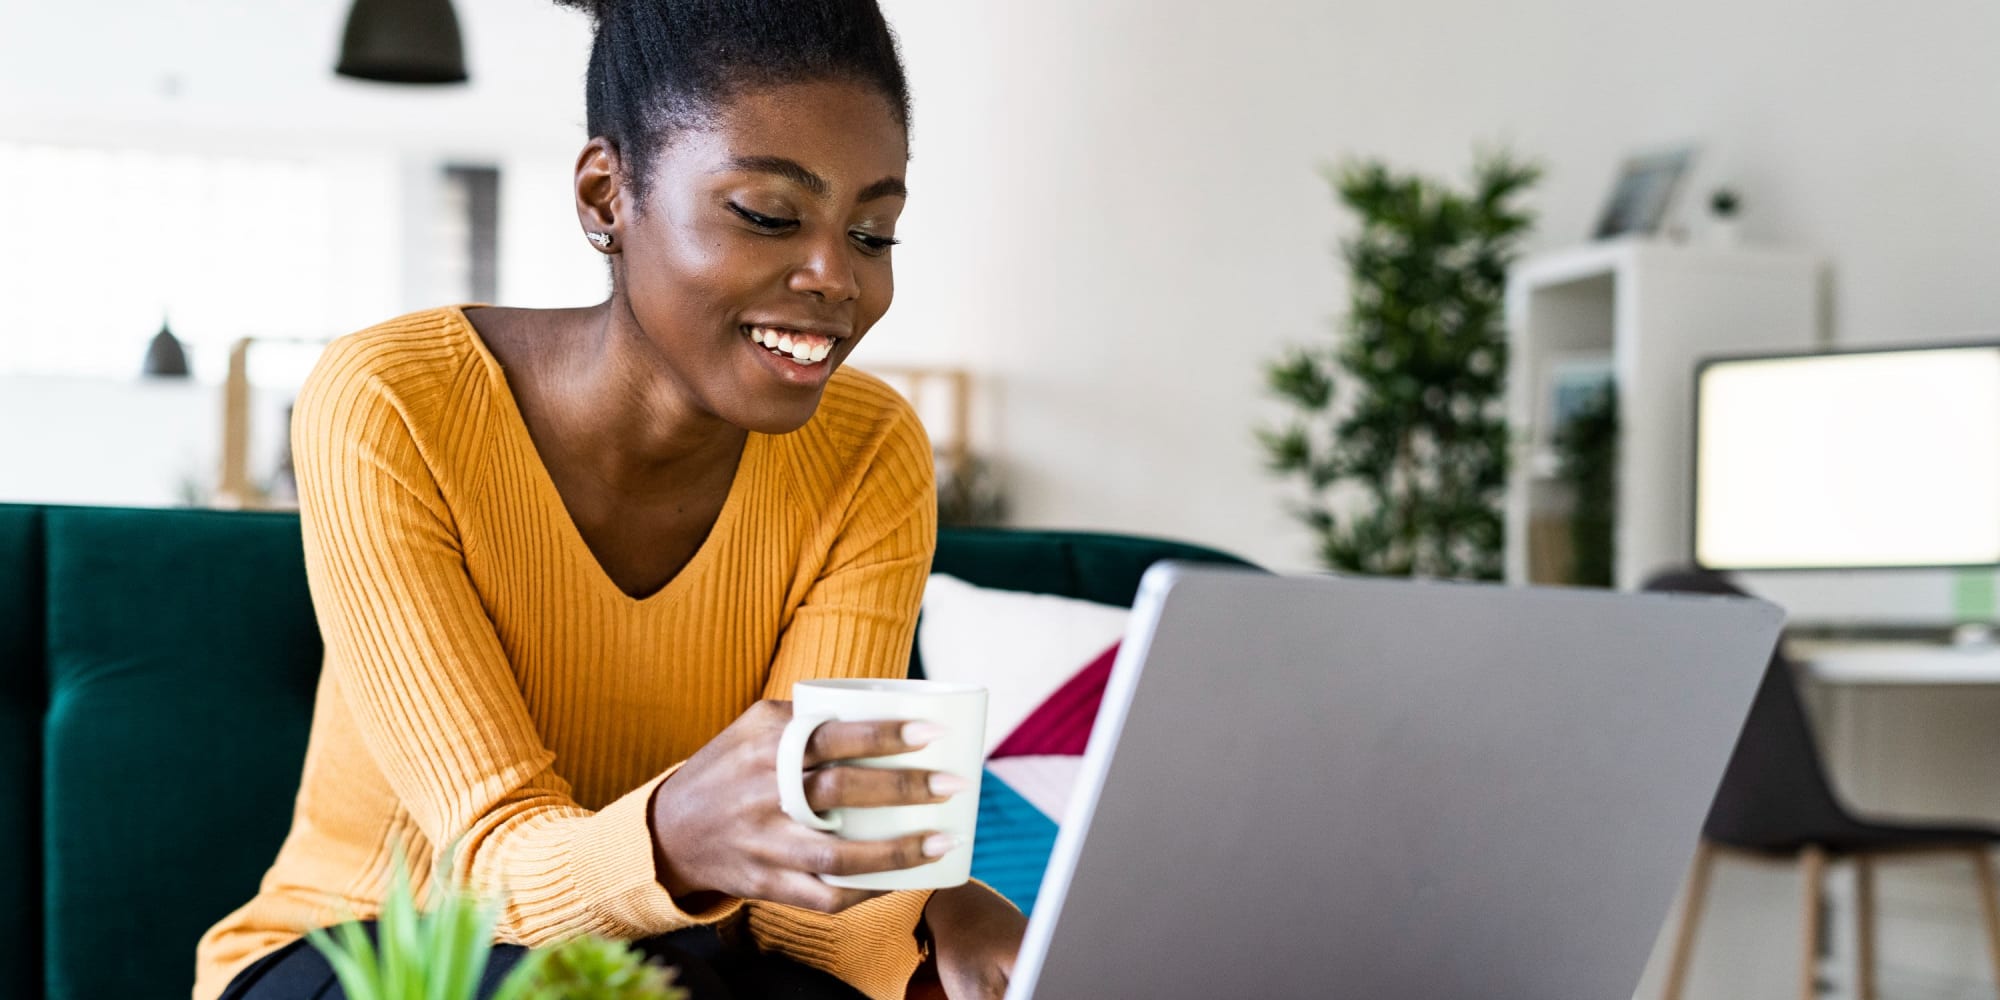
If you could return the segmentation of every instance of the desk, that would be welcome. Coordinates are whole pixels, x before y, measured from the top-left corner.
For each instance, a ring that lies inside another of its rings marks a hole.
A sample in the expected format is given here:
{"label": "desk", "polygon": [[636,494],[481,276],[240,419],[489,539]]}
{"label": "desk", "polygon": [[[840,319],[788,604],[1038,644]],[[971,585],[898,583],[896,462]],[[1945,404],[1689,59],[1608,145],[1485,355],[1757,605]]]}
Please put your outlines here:
{"label": "desk", "polygon": [[1962,647],[1911,642],[1837,643],[1818,641],[1796,641],[1789,645],[1789,653],[1805,667],[1813,680],[1830,685],[1950,686],[2000,684],[2000,647],[1984,645]]}
{"label": "desk", "polygon": [[[2000,652],[1992,645],[1956,646],[1915,642],[1838,642],[1791,639],[1786,649],[1801,668],[1801,690],[1813,718],[1831,780],[1847,804],[1866,815],[2000,825]],[[1982,941],[1976,936],[1981,917],[1965,889],[1970,874],[1962,863],[1915,860],[1879,867],[1877,894],[1881,940],[1894,942],[1882,950],[1884,995],[1916,991],[1931,996],[1991,994]],[[1852,964],[1852,882],[1839,876],[1829,882],[1836,923],[1829,936],[1835,956],[1825,970],[1843,986]],[[1754,911],[1781,920],[1775,907]]]}

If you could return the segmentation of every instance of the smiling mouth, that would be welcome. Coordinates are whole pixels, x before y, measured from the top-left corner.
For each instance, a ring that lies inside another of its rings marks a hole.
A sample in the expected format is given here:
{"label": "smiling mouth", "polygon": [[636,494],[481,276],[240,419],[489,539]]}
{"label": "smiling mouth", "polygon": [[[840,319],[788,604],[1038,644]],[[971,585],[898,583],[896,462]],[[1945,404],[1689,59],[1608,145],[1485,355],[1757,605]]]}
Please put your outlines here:
{"label": "smiling mouth", "polygon": [[824,363],[838,342],[836,338],[826,335],[766,326],[746,326],[740,328],[745,336],[767,351],[801,367],[811,367]]}

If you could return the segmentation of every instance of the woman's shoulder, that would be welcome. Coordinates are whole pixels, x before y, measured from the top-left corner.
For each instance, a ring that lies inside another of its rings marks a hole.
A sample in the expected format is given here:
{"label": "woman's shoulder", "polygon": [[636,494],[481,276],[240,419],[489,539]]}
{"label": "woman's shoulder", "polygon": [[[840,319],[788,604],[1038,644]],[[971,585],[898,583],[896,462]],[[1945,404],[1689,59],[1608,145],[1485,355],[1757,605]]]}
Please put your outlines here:
{"label": "woman's shoulder", "polygon": [[406,314],[339,338],[327,346],[301,390],[294,413],[294,429],[343,437],[375,437],[392,432],[416,438],[420,445],[451,439],[465,444],[476,437],[490,403],[491,385],[478,345],[460,309],[444,308]]}
{"label": "woman's shoulder", "polygon": [[410,313],[335,339],[321,355],[307,384],[359,380],[402,394],[447,390],[451,382],[463,378],[466,368],[478,360],[478,352],[462,310],[447,307]]}
{"label": "woman's shoulder", "polygon": [[333,393],[386,396],[402,409],[419,411],[453,402],[462,403],[464,394],[483,383],[480,351],[462,311],[454,307],[412,312],[341,337],[331,342],[316,363],[301,393],[301,399]]}
{"label": "woman's shoulder", "polygon": [[796,500],[807,509],[853,513],[852,500],[864,493],[871,497],[865,503],[896,508],[933,504],[934,473],[930,442],[914,408],[894,388],[876,376],[845,367],[833,373],[813,417],[800,430],[781,437],[777,454],[784,454]]}
{"label": "woman's shoulder", "polygon": [[859,369],[844,367],[832,374],[812,419],[801,430],[802,441],[826,450],[837,460],[849,460],[861,453],[878,451],[885,446],[929,452],[929,442],[915,409],[896,389],[882,379]]}

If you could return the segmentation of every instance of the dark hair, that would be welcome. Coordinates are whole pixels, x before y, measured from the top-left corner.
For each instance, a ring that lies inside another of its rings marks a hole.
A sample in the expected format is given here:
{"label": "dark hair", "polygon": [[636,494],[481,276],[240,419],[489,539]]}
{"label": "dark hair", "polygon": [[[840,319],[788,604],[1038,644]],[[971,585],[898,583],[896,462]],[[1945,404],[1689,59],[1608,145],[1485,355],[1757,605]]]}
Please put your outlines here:
{"label": "dark hair", "polygon": [[626,167],[627,181],[643,199],[653,156],[676,132],[710,123],[719,104],[744,90],[762,86],[835,80],[875,87],[888,101],[892,112],[907,134],[910,122],[910,97],[896,41],[875,0],[556,0],[559,4],[589,11],[597,24],[586,79],[587,127],[591,135],[611,139]]}

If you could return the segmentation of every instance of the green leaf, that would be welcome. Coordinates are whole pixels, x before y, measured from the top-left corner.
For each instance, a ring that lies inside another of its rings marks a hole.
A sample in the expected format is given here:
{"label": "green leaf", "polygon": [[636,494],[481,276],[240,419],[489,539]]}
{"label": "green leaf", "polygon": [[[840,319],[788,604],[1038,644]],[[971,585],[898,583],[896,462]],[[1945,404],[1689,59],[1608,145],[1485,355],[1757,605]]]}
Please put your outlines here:
{"label": "green leaf", "polygon": [[1267,466],[1273,472],[1284,473],[1306,468],[1311,463],[1312,453],[1311,444],[1303,424],[1295,423],[1278,432],[1260,428],[1256,433],[1268,453]]}
{"label": "green leaf", "polygon": [[378,919],[378,932],[381,945],[383,979],[396,998],[424,996],[423,961],[426,954],[408,872],[399,855],[394,868],[390,890]]}
{"label": "green leaf", "polygon": [[331,932],[321,929],[311,929],[306,935],[309,942],[326,957],[345,993],[352,1000],[393,1000],[388,985],[383,979],[376,949],[365,931],[357,921],[349,920],[336,925]]}
{"label": "green leaf", "polygon": [[1266,377],[1267,385],[1274,394],[1308,410],[1323,410],[1332,399],[1333,383],[1316,355],[1303,349],[1295,349],[1292,353],[1267,368]]}

